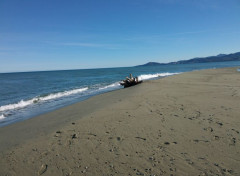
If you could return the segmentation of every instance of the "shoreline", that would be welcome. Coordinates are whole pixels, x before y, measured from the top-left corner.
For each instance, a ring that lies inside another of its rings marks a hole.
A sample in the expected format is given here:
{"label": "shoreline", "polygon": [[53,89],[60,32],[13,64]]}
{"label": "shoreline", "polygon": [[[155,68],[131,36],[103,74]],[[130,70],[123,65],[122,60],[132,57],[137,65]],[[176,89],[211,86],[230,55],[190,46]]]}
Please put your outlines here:
{"label": "shoreline", "polygon": [[[27,138],[32,138],[39,134],[39,133],[43,132],[43,134],[47,134],[54,131],[53,129],[55,129],[59,127],[65,123],[72,120],[72,121],[76,120],[80,117],[78,116],[73,115],[80,112],[81,116],[85,116],[89,114],[93,111],[106,106],[109,104],[114,103],[110,99],[106,99],[102,98],[103,95],[103,97],[107,94],[114,92],[124,90],[122,89],[119,89],[115,90],[92,96],[86,99],[60,108],[52,111],[35,116],[27,119],[10,124],[2,127],[0,127],[0,141],[3,141],[2,137],[5,136],[1,134],[6,134],[6,136],[12,135],[10,137],[11,139],[15,139],[11,141],[20,141],[29,139]],[[10,131],[17,131],[18,136],[14,136],[16,135],[8,132]],[[0,152],[3,150],[4,146],[8,141],[2,145],[0,145]],[[100,104],[100,99],[106,100],[104,102]],[[70,118],[66,119],[64,118],[67,114]],[[31,134],[28,134],[27,131],[31,131]],[[21,133],[25,133],[22,138],[20,137],[22,137]],[[91,107],[87,105],[91,104]],[[7,143],[7,148],[9,147]],[[18,144],[14,144],[12,145],[16,145]]]}
{"label": "shoreline", "polygon": [[[9,124],[17,122],[41,115],[78,102],[92,96],[120,88],[119,81],[116,81],[125,77],[126,72],[133,73],[141,79],[144,80],[159,77],[163,77],[167,75],[173,75],[177,73],[190,72],[196,70],[222,68],[232,66],[230,67],[238,66],[240,62],[222,62],[220,63],[198,64],[194,65],[188,64],[179,65],[168,67],[169,66],[149,67],[141,67],[125,69],[106,69],[103,73],[96,70],[93,70],[87,73],[82,70],[76,71],[43,72],[36,75],[31,73],[24,73],[23,75],[15,73],[14,75],[10,76],[10,80],[19,79],[19,83],[15,85],[8,85],[8,82],[3,88],[2,93],[5,96],[1,97],[0,116],[0,127],[6,126]],[[95,76],[91,76],[89,81],[86,76],[80,76],[88,74],[91,75],[97,74]],[[20,87],[29,91],[18,91],[15,87]],[[8,76],[3,76],[3,81],[8,81]],[[31,77],[32,82],[28,82],[27,77]],[[48,82],[44,81],[48,77],[51,77]],[[12,87],[11,90],[6,89],[8,86]],[[71,84],[64,84],[69,81]],[[39,75],[41,79],[36,79]],[[27,80],[28,84],[23,83]],[[104,77],[108,77],[107,81]],[[34,81],[38,84],[33,84]],[[49,83],[49,86],[44,85]],[[62,76],[65,79],[61,79]],[[42,86],[45,88],[42,90]]]}
{"label": "shoreline", "polygon": [[240,154],[239,133],[240,122],[239,118],[240,82],[240,74],[236,68],[223,68],[219,69],[202,70],[184,73],[156,80],[151,80],[130,88],[117,90],[94,96],[88,99],[36,117],[0,128],[0,174],[19,175],[35,175],[40,173],[44,175],[59,175],[63,174],[76,175],[124,175],[149,174],[162,175],[189,175],[203,174],[238,175],[240,171],[238,167]]}
{"label": "shoreline", "polygon": [[[120,85],[120,81],[116,81],[105,83],[102,85],[99,84],[97,87],[91,85],[87,85],[76,88],[71,88],[64,91],[60,91],[43,94],[39,93],[37,96],[33,96],[28,99],[23,98],[13,103],[7,104],[0,106],[0,128],[8,125],[35,117],[44,114],[51,112],[56,110],[85,100],[97,95],[102,94],[124,88]],[[154,74],[140,75],[140,79],[145,80],[157,78],[161,78],[166,76],[170,76],[179,73],[170,73],[158,73]],[[50,102],[56,100],[56,103],[52,103]],[[13,111],[11,114],[11,110]]]}

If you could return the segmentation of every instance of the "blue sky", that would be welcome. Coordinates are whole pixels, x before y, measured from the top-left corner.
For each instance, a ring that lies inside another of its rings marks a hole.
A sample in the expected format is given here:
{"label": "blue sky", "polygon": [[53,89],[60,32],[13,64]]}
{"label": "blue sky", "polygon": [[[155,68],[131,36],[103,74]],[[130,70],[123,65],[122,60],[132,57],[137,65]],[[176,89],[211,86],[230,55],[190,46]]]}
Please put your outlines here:
{"label": "blue sky", "polygon": [[72,69],[113,67],[133,66],[152,61],[163,63],[196,57],[201,57],[215,55],[222,53],[228,54],[240,51],[240,0],[0,0],[0,72]]}

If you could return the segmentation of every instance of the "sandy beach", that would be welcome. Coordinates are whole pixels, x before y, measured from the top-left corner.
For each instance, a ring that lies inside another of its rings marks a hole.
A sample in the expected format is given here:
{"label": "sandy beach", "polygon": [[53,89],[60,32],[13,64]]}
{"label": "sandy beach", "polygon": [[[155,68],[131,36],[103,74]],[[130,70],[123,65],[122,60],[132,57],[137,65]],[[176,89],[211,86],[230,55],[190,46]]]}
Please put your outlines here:
{"label": "sandy beach", "polygon": [[34,175],[59,176],[77,175],[99,176],[121,175],[126,176],[143,175],[147,176],[172,175],[182,176],[187,175],[240,175],[240,74],[236,68],[225,68],[190,72],[163,78],[158,80],[147,81],[139,85],[95,96],[89,99],[31,119],[0,128],[0,176],[30,176]]}

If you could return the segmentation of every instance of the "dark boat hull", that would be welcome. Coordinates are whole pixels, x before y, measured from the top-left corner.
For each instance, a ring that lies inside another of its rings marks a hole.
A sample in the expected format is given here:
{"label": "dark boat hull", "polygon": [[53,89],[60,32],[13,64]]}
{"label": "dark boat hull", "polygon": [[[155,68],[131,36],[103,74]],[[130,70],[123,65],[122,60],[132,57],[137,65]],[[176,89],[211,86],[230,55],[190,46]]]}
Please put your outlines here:
{"label": "dark boat hull", "polygon": [[124,86],[124,88],[130,87],[138,84],[142,83],[142,81],[137,81],[139,82],[133,81],[131,82],[120,82],[120,85]]}

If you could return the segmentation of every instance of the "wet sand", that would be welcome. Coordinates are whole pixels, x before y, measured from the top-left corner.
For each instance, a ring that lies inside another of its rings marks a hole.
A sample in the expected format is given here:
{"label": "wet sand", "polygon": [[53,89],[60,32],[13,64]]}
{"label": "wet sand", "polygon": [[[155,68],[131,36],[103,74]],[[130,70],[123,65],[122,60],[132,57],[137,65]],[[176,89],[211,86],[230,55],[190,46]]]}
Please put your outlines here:
{"label": "wet sand", "polygon": [[240,76],[240,72],[237,72],[237,68],[218,69],[198,71],[172,76],[157,80],[148,81],[136,86],[107,93],[93,97],[85,101],[21,122],[0,128],[0,175],[47,175],[51,176],[70,175],[99,175],[103,176],[118,175],[156,175],[240,175]]}

